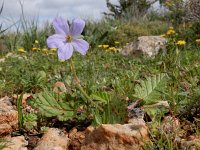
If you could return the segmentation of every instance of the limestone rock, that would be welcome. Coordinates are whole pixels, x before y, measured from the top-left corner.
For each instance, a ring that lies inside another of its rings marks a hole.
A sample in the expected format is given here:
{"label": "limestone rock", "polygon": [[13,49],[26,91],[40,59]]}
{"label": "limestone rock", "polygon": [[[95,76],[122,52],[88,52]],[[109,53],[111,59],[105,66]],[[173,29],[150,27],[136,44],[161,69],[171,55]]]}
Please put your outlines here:
{"label": "limestone rock", "polygon": [[40,140],[38,144],[34,149],[35,150],[66,150],[68,149],[69,141],[68,135],[59,129],[53,128],[49,128],[47,132],[43,135],[42,139]]}
{"label": "limestone rock", "polygon": [[161,49],[165,54],[166,49],[166,45],[167,41],[164,37],[158,36],[141,36],[140,38],[139,36],[137,42],[133,42],[129,44],[126,45],[121,51],[122,54],[126,56],[132,54],[142,53],[143,54],[149,57],[152,57],[158,54]]}
{"label": "limestone rock", "polygon": [[69,137],[71,141],[69,147],[70,150],[72,149],[73,150],[80,150],[81,146],[81,145],[83,142],[85,138],[85,131],[77,131],[76,127],[75,129],[74,127],[69,133]]}
{"label": "limestone rock", "polygon": [[[25,93],[24,95],[23,93],[22,101],[22,105],[25,105],[23,106],[27,105],[27,99],[33,95],[29,93]],[[15,94],[12,96],[14,100],[15,105],[16,103],[17,105],[17,99],[21,96],[19,95]]]}
{"label": "limestone rock", "polygon": [[25,139],[24,136],[16,136],[18,137],[7,138],[8,142],[9,140],[8,147],[7,147],[3,150],[27,150],[27,147],[25,147],[29,144],[28,143]]}
{"label": "limestone rock", "polygon": [[67,89],[64,83],[62,82],[56,82],[53,88],[53,91],[57,93],[57,94],[61,94],[66,92],[67,90]]}
{"label": "limestone rock", "polygon": [[82,145],[81,150],[128,150],[138,150],[142,149],[143,140],[148,139],[148,134],[147,127],[142,125],[140,127],[137,123],[137,126],[133,125],[135,124],[123,124],[125,125],[117,124],[112,125],[110,124],[105,124],[101,125],[92,131],[90,134],[86,135],[85,139]]}
{"label": "limestone rock", "polygon": [[11,100],[11,99],[7,97],[5,97],[0,99],[0,137],[4,136],[11,133],[12,131],[17,129],[18,127],[18,113],[15,109],[13,105],[12,107]]}

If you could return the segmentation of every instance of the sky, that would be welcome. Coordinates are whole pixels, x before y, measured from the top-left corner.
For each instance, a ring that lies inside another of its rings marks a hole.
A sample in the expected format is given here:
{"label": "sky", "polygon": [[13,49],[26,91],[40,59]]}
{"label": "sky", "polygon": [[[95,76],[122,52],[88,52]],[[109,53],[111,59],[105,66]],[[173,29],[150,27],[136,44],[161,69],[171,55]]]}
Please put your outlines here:
{"label": "sky", "polygon": [[[106,0],[20,0],[22,2],[23,6],[23,10],[26,17],[26,18],[31,19],[36,18],[38,17],[40,21],[44,21],[46,20],[50,21],[54,19],[57,16],[61,16],[69,20],[76,18],[88,19],[93,20],[98,20],[102,18],[102,12],[108,11],[107,7],[106,6]],[[3,26],[7,26],[20,19],[21,13],[22,15],[22,10],[20,6],[19,0],[4,0],[0,0],[0,7],[3,2],[4,2],[3,12],[0,16],[0,24],[3,24]],[[118,0],[109,0],[112,2],[116,4]]]}

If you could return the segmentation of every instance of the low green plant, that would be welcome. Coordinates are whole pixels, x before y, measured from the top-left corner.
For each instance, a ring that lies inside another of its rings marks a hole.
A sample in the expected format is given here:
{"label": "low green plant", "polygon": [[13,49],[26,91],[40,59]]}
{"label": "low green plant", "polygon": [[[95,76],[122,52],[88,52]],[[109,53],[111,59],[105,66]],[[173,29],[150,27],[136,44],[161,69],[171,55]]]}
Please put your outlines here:
{"label": "low green plant", "polygon": [[141,100],[141,104],[139,104],[144,106],[145,113],[146,112],[152,118],[150,119],[154,121],[156,120],[162,116],[169,110],[168,106],[165,106],[165,104],[155,105],[153,105],[161,101],[162,101],[162,96],[165,92],[167,88],[167,81],[168,79],[167,74],[163,73],[161,73],[157,75],[153,75],[152,77],[148,77],[144,80],[140,80],[139,82],[140,83],[136,85],[134,89],[136,94],[132,95],[136,98],[134,99],[139,99]]}
{"label": "low green plant", "polygon": [[144,100],[143,101],[144,103],[148,105],[149,104],[153,104],[157,102],[161,99],[161,95],[162,95],[164,90],[166,89],[167,79],[167,75],[163,73],[160,74],[156,75],[155,75],[151,77],[147,77],[146,80],[141,80],[135,87],[135,93],[136,94],[132,95],[138,99]]}
{"label": "low green plant", "polygon": [[23,115],[23,111],[22,108],[23,110],[22,102],[23,96],[23,92],[18,99],[18,96],[17,99],[17,107],[18,115],[19,129],[22,130],[23,128],[24,119]]}
{"label": "low green plant", "polygon": [[152,123],[149,127],[150,127],[150,134],[149,132],[151,140],[147,141],[144,145],[143,148],[146,150],[151,149],[149,150],[160,149],[179,149],[178,141],[177,143],[174,139],[177,133],[175,131],[171,132],[168,132],[162,129],[161,124],[158,122],[160,121]]}
{"label": "low green plant", "polygon": [[35,113],[26,113],[25,115],[24,113],[23,120],[23,127],[25,127],[25,129],[29,130],[28,131],[32,129],[37,126],[38,117],[37,116]]}
{"label": "low green plant", "polygon": [[76,112],[77,106],[76,106],[72,96],[68,95],[68,97],[63,98],[64,95],[59,95],[53,92],[43,91],[45,92],[35,94],[33,97],[33,99],[30,104],[34,108],[38,108],[40,114],[41,113],[43,116],[48,117],[55,117],[59,120],[61,121],[65,121],[70,119],[76,116]]}

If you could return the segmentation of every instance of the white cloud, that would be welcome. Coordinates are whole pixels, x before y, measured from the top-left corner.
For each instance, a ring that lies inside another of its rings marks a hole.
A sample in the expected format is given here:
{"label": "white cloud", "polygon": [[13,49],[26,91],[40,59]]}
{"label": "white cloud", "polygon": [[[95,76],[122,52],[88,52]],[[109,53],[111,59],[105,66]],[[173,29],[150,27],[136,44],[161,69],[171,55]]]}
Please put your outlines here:
{"label": "white cloud", "polygon": [[[97,20],[102,18],[102,12],[103,12],[107,11],[106,2],[106,0],[20,0],[23,4],[23,8],[26,18],[30,19],[34,17],[39,17],[39,20],[51,20],[58,15],[70,20],[77,17],[88,19]],[[0,24],[2,22],[7,25],[9,21],[12,22],[18,20],[19,20],[20,17],[22,12],[20,7],[19,0],[0,0],[0,5],[4,2],[4,6],[3,11],[0,17]],[[111,0],[111,2],[117,3],[118,0]]]}

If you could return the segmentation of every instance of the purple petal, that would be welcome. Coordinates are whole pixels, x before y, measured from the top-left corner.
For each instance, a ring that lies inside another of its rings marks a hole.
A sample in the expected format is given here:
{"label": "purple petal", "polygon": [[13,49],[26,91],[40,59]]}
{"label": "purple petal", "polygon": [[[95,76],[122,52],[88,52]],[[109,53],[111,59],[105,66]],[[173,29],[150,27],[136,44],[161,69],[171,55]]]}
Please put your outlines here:
{"label": "purple petal", "polygon": [[84,40],[80,39],[77,39],[73,40],[72,44],[75,50],[82,54],[83,55],[85,55],[87,51],[89,48],[89,43]]}
{"label": "purple petal", "polygon": [[47,44],[49,48],[58,48],[63,46],[66,39],[65,40],[65,36],[57,34],[55,34],[53,35],[48,37],[47,40]]}
{"label": "purple petal", "polygon": [[64,46],[59,48],[58,51],[58,56],[60,60],[66,60],[70,58],[72,56],[73,52],[73,47],[71,43],[66,43]]}
{"label": "purple petal", "polygon": [[57,18],[55,18],[53,22],[53,26],[56,33],[56,34],[60,34],[65,35],[69,34],[69,28],[68,24],[63,18],[59,17]]}
{"label": "purple petal", "polygon": [[85,26],[85,21],[81,19],[74,19],[70,28],[70,34],[73,36],[77,36],[81,35],[82,32]]}

